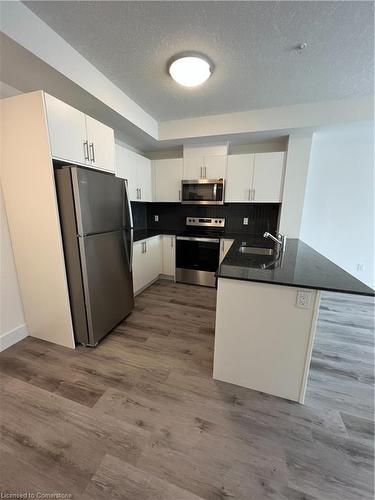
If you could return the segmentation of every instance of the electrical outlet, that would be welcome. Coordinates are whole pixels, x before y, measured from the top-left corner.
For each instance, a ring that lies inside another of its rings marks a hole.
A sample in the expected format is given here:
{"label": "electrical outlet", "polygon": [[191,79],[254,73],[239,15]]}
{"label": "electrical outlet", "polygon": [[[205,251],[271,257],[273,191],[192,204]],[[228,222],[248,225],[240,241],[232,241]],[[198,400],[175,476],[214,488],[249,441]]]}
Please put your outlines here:
{"label": "electrical outlet", "polygon": [[311,297],[311,293],[310,291],[302,290],[298,290],[297,294],[296,307],[305,309],[309,309],[310,307]]}
{"label": "electrical outlet", "polygon": [[157,222],[159,221],[159,216],[158,215],[154,215],[154,221]]}
{"label": "electrical outlet", "polygon": [[243,219],[243,225],[248,225],[248,219],[249,218],[245,217]]}

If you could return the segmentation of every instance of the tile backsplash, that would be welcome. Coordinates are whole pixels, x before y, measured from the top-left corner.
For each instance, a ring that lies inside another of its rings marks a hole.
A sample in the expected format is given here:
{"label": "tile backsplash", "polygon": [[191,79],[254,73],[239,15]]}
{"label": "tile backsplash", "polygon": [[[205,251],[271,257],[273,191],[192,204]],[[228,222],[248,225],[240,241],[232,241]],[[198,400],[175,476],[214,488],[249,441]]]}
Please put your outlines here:
{"label": "tile backsplash", "polygon": [[148,203],[142,202],[131,202],[132,213],[133,217],[133,222],[134,228],[139,229],[146,229],[147,227],[147,207]]}
{"label": "tile backsplash", "polygon": [[[147,226],[142,226],[151,229],[162,229],[181,230],[185,229],[186,216],[199,217],[225,217],[226,221],[225,230],[229,232],[255,234],[262,234],[265,230],[273,233],[277,230],[280,204],[233,203],[220,206],[183,205],[179,203],[132,203],[132,205],[146,205],[147,219]],[[144,224],[144,212],[138,214],[142,210],[137,206],[137,218]],[[243,218],[248,218],[248,225],[243,224]],[[155,221],[155,215],[158,215],[158,222]]]}

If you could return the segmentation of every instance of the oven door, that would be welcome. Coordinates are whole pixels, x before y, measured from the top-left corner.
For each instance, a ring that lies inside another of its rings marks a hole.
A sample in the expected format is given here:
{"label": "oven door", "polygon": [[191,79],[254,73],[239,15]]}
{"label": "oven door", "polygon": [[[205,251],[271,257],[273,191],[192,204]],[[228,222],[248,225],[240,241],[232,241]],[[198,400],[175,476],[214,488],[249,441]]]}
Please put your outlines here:
{"label": "oven door", "polygon": [[216,281],[215,274],[219,265],[220,240],[216,238],[177,236],[176,241],[176,281],[181,282],[216,287]]}
{"label": "oven door", "polygon": [[224,180],[222,179],[215,180],[211,179],[200,179],[196,180],[182,180],[182,204],[198,204],[215,205],[224,204]]}

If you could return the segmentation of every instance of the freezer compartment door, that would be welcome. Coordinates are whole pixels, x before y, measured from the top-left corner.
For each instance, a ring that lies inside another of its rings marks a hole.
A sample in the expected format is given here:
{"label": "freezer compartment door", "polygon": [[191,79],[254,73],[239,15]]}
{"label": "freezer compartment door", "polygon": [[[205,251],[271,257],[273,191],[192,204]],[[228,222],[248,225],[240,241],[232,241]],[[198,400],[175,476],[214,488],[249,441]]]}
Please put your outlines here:
{"label": "freezer compartment door", "polygon": [[89,335],[89,345],[95,345],[120,322],[130,313],[134,305],[134,298],[132,276],[129,264],[130,258],[128,251],[129,246],[127,240],[128,236],[126,231],[116,231],[116,232],[97,234],[79,238],[81,254],[83,278]]}
{"label": "freezer compartment door", "polygon": [[80,235],[84,235],[118,230],[129,225],[128,208],[128,203],[126,195],[125,180],[115,177],[114,175],[78,167],[71,167],[73,188],[75,201],[77,224],[78,231]]}

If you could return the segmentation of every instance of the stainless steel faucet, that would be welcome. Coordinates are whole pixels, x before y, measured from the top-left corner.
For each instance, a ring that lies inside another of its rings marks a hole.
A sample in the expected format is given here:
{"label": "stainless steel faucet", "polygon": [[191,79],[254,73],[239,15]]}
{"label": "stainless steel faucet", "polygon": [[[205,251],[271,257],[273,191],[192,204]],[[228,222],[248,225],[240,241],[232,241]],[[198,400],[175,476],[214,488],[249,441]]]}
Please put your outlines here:
{"label": "stainless steel faucet", "polygon": [[282,251],[284,251],[286,243],[286,237],[280,233],[276,233],[277,237],[274,236],[268,232],[265,232],[263,235],[264,238],[268,238],[272,239],[278,246],[277,247],[278,254],[279,253]]}

